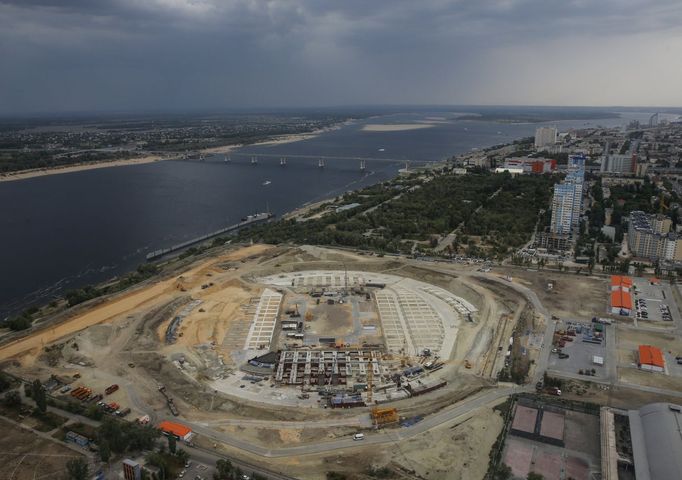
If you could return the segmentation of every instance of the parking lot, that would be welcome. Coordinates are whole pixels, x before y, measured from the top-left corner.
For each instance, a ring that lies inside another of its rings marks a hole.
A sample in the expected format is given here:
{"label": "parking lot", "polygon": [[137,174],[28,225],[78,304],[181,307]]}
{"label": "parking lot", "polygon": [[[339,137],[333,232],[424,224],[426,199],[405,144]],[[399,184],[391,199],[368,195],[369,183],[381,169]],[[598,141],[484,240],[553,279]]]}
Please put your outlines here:
{"label": "parking lot", "polygon": [[[570,337],[573,341],[566,341],[564,347],[554,346],[550,357],[547,369],[570,374],[577,375],[581,374],[599,379],[608,379],[615,375],[615,364],[613,359],[614,327],[610,325],[605,325],[576,320],[572,321],[566,320],[557,323],[555,332],[574,330],[575,335]],[[602,343],[593,343],[587,340],[594,338],[595,330],[601,330],[598,334],[602,339]],[[599,359],[603,360],[601,364],[598,363]]]}
{"label": "parking lot", "polygon": [[678,324],[680,317],[673,295],[670,285],[663,284],[654,279],[638,278],[634,278],[633,301],[634,303],[632,313],[635,319],[635,326],[641,322],[645,325],[654,322],[660,322],[669,326]]}
{"label": "parking lot", "polygon": [[210,467],[202,463],[190,460],[189,462],[189,466],[182,470],[180,474],[179,473],[179,478],[183,478],[189,480],[208,480],[213,478],[214,467]]}

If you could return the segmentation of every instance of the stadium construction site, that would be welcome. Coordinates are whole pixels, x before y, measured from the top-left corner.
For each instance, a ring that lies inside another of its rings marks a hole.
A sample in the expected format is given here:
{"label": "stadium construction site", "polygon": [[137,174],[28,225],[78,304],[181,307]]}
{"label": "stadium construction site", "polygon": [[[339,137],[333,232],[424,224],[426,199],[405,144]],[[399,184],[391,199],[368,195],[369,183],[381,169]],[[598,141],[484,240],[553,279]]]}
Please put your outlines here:
{"label": "stadium construction site", "polygon": [[[201,444],[203,436],[216,449],[222,436],[239,431],[241,436],[265,447],[286,443],[306,443],[349,435],[361,428],[414,424],[434,412],[494,384],[499,371],[509,365],[516,322],[533,310],[501,277],[483,282],[473,269],[445,271],[425,263],[312,247],[276,247],[256,245],[232,249],[210,258],[195,261],[173,274],[114,296],[77,307],[48,326],[0,345],[0,359],[7,371],[27,380],[41,379],[55,398],[99,405],[109,413],[156,425],[171,420],[193,428],[193,441]],[[542,347],[530,345],[523,350],[528,359],[538,355]]]}

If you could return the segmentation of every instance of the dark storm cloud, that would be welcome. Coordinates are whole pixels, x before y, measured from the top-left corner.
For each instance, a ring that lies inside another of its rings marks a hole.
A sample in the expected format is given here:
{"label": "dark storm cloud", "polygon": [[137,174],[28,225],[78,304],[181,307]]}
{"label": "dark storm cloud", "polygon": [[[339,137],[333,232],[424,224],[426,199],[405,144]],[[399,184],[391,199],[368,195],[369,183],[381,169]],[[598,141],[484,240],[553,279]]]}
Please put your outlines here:
{"label": "dark storm cloud", "polygon": [[[646,1],[642,0],[560,1],[542,0],[456,1],[434,0],[352,0],[340,1],[296,0],[13,0],[0,0],[0,56],[3,60],[3,72],[0,76],[0,112],[108,109],[184,108],[379,103],[561,103],[680,104],[681,65],[672,59],[681,51],[682,4],[677,0]],[[650,68],[656,71],[654,90],[642,84]],[[591,74],[591,85],[584,77]]]}

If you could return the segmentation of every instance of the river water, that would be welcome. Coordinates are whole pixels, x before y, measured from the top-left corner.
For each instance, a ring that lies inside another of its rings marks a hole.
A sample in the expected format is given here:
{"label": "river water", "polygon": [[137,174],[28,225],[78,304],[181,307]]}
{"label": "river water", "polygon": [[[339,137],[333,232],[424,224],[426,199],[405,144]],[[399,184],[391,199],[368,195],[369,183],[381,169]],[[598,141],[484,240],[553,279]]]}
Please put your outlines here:
{"label": "river water", "polygon": [[[175,161],[99,169],[0,183],[0,319],[32,303],[43,302],[69,289],[103,281],[131,270],[144,261],[147,253],[199,236],[235,223],[245,215],[269,209],[278,216],[305,204],[389,179],[404,165],[396,160],[435,161],[476,148],[490,146],[533,134],[538,124],[510,124],[476,121],[452,120],[453,116],[440,112],[390,115],[355,121],[311,139],[286,144],[244,147],[231,156],[231,163],[226,163],[222,155],[208,156],[205,162]],[[552,122],[561,130],[598,125],[622,125],[632,118],[645,119],[648,115],[639,113],[612,119]],[[430,128],[385,132],[367,131],[362,128],[368,124],[397,124],[441,121]],[[258,165],[251,165],[248,157],[240,154],[272,155],[259,157]],[[360,171],[358,158],[368,158],[365,172]],[[325,169],[317,168],[318,157],[325,157]],[[287,167],[279,166],[279,156],[287,156]]]}

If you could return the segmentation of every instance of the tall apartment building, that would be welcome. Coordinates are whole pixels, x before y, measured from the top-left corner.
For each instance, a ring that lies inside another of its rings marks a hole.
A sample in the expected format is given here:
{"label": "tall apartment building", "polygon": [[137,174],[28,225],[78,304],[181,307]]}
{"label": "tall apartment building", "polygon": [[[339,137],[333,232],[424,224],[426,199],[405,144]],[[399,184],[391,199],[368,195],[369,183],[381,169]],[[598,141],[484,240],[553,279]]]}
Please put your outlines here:
{"label": "tall apartment building", "polygon": [[540,127],[536,129],[535,136],[535,140],[534,144],[537,149],[539,149],[550,146],[555,144],[557,140],[557,129],[553,127]]}
{"label": "tall apartment building", "polygon": [[550,227],[551,232],[557,234],[570,234],[572,229],[574,213],[574,203],[575,189],[573,185],[569,184],[556,184],[554,187],[554,194],[552,204],[552,215]]}
{"label": "tall apartment building", "polygon": [[636,173],[636,155],[631,153],[625,154],[605,154],[602,158],[600,171],[604,173]]}
{"label": "tall apartment building", "polygon": [[587,157],[584,155],[581,154],[577,155],[570,155],[568,158],[568,164],[567,166],[569,171],[584,170],[586,165]]}
{"label": "tall apartment building", "polygon": [[555,234],[569,234],[579,226],[579,221],[582,208],[583,185],[584,179],[584,170],[578,169],[568,174],[563,182],[554,186],[554,194],[552,204],[552,215],[550,227],[550,231]]}
{"label": "tall apartment building", "polygon": [[670,231],[672,223],[669,217],[662,215],[649,215],[641,211],[632,211],[630,215],[628,231],[628,243],[631,253],[638,257],[656,260],[682,261],[682,238]]}

